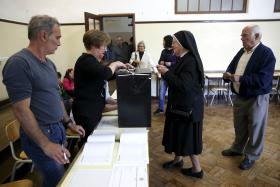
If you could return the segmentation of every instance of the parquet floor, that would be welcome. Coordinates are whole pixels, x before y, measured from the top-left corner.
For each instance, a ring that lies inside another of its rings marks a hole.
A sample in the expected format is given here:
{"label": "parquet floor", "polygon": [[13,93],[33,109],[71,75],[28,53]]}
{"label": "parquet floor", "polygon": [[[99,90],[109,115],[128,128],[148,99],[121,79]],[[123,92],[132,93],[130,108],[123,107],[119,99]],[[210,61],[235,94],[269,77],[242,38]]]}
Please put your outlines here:
{"label": "parquet floor", "polygon": [[[172,159],[175,156],[166,154],[163,150],[161,143],[164,124],[164,115],[153,116],[152,121],[152,127],[149,133],[149,145],[150,153],[149,175],[150,187],[196,187],[207,186],[211,187],[215,186],[228,187],[251,187],[255,186],[262,187],[272,187],[280,186],[280,106],[272,103],[269,109],[269,116],[264,151],[260,160],[258,160],[252,169],[244,171],[239,169],[238,166],[242,159],[242,157],[230,158],[221,156],[221,151],[231,145],[234,137],[232,106],[218,105],[210,107],[205,107],[205,112],[203,134],[203,151],[200,157],[201,164],[205,174],[203,179],[196,179],[182,175],[179,169],[166,170],[162,169],[161,164]],[[188,157],[184,157],[184,167],[192,167]],[[153,109],[155,109],[155,104],[153,104]]]}
{"label": "parquet floor", "polygon": [[[269,111],[269,117],[264,151],[260,160],[256,162],[255,166],[251,170],[243,171],[237,167],[243,157],[231,158],[226,158],[221,155],[222,150],[230,146],[234,137],[234,133],[232,121],[232,107],[227,105],[221,104],[215,105],[211,107],[205,107],[205,113],[203,134],[204,148],[200,158],[201,164],[205,174],[203,179],[196,179],[185,176],[181,174],[179,169],[167,170],[162,169],[161,164],[172,159],[174,155],[169,155],[164,152],[161,144],[164,121],[164,115],[152,116],[152,126],[149,133],[149,153],[150,157],[149,172],[149,187],[209,187],[249,187],[273,187],[280,186],[280,104],[271,103]],[[6,176],[11,169],[12,163],[5,164],[9,159],[0,161],[0,176]],[[17,178],[29,178],[34,181],[35,187],[39,184],[41,179],[35,171],[31,174],[24,174]],[[191,167],[189,158],[184,158],[185,167]],[[156,100],[152,101],[152,111],[156,110]],[[8,110],[8,117],[13,117]],[[3,154],[9,154],[9,151]],[[7,119],[0,119],[2,121]]]}

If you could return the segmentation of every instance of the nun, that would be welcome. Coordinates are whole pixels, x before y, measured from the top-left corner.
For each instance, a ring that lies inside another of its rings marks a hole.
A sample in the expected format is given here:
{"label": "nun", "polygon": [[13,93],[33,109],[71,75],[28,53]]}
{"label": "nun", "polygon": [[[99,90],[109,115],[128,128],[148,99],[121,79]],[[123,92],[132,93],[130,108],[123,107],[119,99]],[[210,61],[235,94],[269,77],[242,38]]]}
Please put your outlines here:
{"label": "nun", "polygon": [[[175,155],[174,160],[166,162],[162,165],[164,169],[178,168],[182,168],[181,172],[187,176],[199,178],[203,178],[203,171],[200,165],[199,159],[199,155],[202,151],[202,134],[203,124],[204,102],[203,98],[204,76],[203,66],[197,47],[195,39],[192,33],[188,31],[179,31],[173,35],[172,47],[177,58],[177,62],[174,67],[175,68],[169,70],[166,66],[162,65],[157,66],[158,71],[161,73],[162,77],[167,83],[169,88],[168,93],[168,101],[165,115],[166,115],[162,144],[166,153]],[[192,164],[191,168],[183,168],[184,163],[183,158],[185,156],[189,156]]]}

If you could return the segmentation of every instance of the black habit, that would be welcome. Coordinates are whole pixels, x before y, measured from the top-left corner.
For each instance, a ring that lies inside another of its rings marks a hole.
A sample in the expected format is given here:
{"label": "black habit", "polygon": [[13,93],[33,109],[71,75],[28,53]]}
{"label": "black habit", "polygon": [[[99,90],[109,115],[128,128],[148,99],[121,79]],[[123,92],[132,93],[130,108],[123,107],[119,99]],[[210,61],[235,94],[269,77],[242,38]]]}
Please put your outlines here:
{"label": "black habit", "polygon": [[[163,76],[167,83],[169,88],[168,95],[168,99],[165,124],[162,144],[165,148],[165,152],[170,153],[174,152],[178,156],[185,156],[194,154],[196,155],[202,153],[202,135],[204,103],[202,87],[204,86],[204,81],[203,68],[195,42],[194,38],[190,32],[186,31],[180,31],[174,35],[183,47],[189,50],[187,54],[179,58],[173,69],[166,72]],[[188,116],[181,115],[181,114],[191,114]],[[176,112],[173,111],[180,111]]]}

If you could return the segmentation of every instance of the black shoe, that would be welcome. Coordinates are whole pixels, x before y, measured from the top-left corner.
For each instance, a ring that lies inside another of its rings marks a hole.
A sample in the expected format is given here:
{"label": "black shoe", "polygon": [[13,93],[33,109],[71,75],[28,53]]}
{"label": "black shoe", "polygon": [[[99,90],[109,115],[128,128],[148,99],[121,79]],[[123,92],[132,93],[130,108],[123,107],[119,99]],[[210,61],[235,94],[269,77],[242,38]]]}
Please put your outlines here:
{"label": "black shoe", "polygon": [[184,175],[193,177],[198,178],[203,178],[204,173],[202,169],[200,172],[194,172],[193,173],[192,168],[188,168],[186,169],[182,169],[181,171],[183,175],[184,173]]}
{"label": "black shoe", "polygon": [[157,110],[153,112],[153,115],[156,115],[164,112],[164,111],[158,108]]}
{"label": "black shoe", "polygon": [[223,156],[242,156],[242,153],[235,152],[230,149],[225,149],[227,150],[223,150],[222,153]]}
{"label": "black shoe", "polygon": [[256,160],[251,160],[247,158],[243,158],[245,159],[240,163],[239,167],[240,169],[245,170],[249,169],[254,165],[255,161]]}
{"label": "black shoe", "polygon": [[183,167],[183,160],[182,160],[175,162],[174,161],[174,160],[167,162],[162,165],[163,168],[166,169],[179,168]]}

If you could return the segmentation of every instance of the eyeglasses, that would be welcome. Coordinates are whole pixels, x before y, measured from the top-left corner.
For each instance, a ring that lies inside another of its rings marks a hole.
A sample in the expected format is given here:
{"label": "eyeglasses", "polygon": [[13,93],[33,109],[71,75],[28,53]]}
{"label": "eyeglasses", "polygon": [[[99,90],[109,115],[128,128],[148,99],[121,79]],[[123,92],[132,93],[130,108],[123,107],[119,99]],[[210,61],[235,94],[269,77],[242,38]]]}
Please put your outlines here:
{"label": "eyeglasses", "polygon": [[146,47],[144,46],[137,46],[140,47]]}

